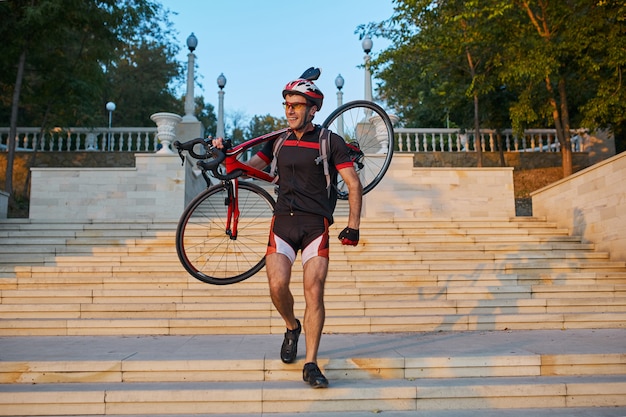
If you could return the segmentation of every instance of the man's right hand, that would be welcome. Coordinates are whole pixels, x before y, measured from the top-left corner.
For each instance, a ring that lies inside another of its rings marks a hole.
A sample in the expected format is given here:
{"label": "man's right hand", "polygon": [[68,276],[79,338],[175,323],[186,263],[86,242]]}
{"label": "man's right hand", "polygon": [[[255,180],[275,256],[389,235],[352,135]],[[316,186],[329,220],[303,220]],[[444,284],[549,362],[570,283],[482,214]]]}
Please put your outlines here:
{"label": "man's right hand", "polygon": [[224,143],[223,145],[224,139],[220,137],[221,138],[213,138],[212,141],[212,146],[219,149],[223,149],[224,147]]}

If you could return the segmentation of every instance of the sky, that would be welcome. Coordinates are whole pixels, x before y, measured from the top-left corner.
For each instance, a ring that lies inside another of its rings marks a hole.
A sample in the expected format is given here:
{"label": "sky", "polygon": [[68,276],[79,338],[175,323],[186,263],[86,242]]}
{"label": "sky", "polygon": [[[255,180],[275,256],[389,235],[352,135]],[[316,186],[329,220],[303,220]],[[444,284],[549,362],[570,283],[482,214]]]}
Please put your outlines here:
{"label": "sky", "polygon": [[[181,44],[181,50],[177,58],[186,64],[188,52],[186,38],[193,32],[199,41],[195,52],[197,80],[203,87],[195,86],[194,96],[204,95],[205,102],[212,103],[217,114],[218,104],[217,77],[223,73],[227,80],[224,98],[225,117],[228,131],[229,120],[236,114],[246,117],[245,126],[253,116],[270,114],[275,117],[284,117],[282,90],[287,82],[299,77],[304,70],[312,66],[322,68],[322,76],[315,82],[325,95],[324,105],[314,121],[321,124],[329,113],[337,106],[337,90],[334,79],[340,74],[344,79],[343,102],[365,98],[365,79],[363,66],[365,54],[355,30],[359,24],[387,20],[393,13],[392,0],[317,0],[309,3],[291,0],[160,0],[161,4],[172,12],[170,17]],[[373,37],[372,55],[376,55],[389,46],[389,40]],[[180,93],[185,94],[184,85]],[[371,85],[376,86],[376,78]]]}

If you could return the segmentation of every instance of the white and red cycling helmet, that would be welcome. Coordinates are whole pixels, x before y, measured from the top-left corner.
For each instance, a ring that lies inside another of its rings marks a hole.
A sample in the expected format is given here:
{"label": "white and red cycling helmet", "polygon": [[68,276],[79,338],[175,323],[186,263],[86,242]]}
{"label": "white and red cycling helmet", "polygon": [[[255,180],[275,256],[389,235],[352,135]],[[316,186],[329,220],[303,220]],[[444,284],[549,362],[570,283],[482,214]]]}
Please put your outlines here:
{"label": "white and red cycling helmet", "polygon": [[303,78],[301,78],[290,82],[286,85],[282,93],[284,99],[288,94],[295,94],[300,95],[304,97],[315,105],[316,105],[318,111],[321,109],[323,101],[324,96],[320,89],[311,81]]}

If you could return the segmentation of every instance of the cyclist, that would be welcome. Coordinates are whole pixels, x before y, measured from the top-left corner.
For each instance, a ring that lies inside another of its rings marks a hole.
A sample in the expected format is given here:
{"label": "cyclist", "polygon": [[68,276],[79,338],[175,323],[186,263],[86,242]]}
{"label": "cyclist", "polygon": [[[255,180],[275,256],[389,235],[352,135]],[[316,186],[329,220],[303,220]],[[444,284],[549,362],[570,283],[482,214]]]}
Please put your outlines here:
{"label": "cyclist", "polygon": [[[291,271],[297,252],[301,251],[305,305],[304,322],[306,353],[302,379],[316,389],[328,387],[328,381],[317,366],[317,355],[325,319],[324,290],[329,263],[329,227],[333,222],[333,213],[337,197],[334,189],[328,190],[323,165],[320,161],[320,126],[312,123],[316,112],[321,109],[324,95],[312,81],[301,78],[288,83],[283,90],[285,113],[290,130],[277,157],[279,192],[271,227],[266,255],[266,268],[272,302],[287,326],[280,352],[281,361],[288,363],[296,361],[298,340],[303,327],[294,314],[294,299],[290,289]],[[349,213],[348,225],[339,235],[342,244],[357,246],[359,239],[359,230],[362,201],[362,186],[348,154],[347,146],[341,136],[331,133],[328,166],[333,184],[339,172],[348,188]],[[270,164],[274,156],[274,141],[268,141],[262,150],[250,159],[249,165],[261,170]],[[217,139],[214,144],[221,147],[221,140]]]}

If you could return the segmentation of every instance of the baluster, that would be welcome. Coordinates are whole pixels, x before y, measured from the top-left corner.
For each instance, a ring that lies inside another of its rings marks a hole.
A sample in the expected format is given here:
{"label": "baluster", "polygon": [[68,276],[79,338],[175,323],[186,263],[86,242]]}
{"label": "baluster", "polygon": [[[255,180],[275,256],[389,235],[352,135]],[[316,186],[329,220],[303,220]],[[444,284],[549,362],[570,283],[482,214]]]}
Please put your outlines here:
{"label": "baluster", "polygon": [[495,147],[494,141],[494,137],[493,132],[490,132],[489,135],[490,150],[493,152],[496,150]]}
{"label": "baluster", "polygon": [[556,152],[560,152],[560,143],[555,133],[553,136],[554,140],[553,138],[554,147],[553,151]]}
{"label": "baluster", "polygon": [[399,152],[403,152],[403,137],[402,133],[398,133],[398,148]]}

